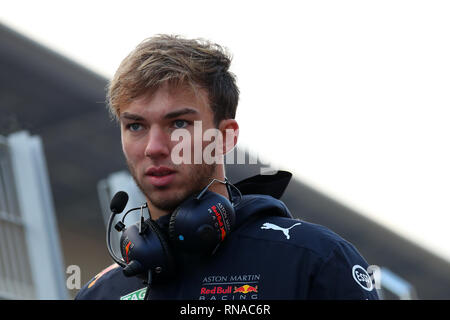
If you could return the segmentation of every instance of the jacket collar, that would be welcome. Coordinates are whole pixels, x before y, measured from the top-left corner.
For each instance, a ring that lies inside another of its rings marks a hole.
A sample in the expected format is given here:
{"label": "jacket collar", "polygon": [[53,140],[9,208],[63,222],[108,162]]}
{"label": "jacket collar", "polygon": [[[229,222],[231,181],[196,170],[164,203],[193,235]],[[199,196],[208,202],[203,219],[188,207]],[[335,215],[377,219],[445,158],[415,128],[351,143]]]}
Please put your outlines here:
{"label": "jacket collar", "polygon": [[286,171],[279,171],[273,175],[259,175],[248,178],[235,184],[242,194],[242,198],[235,207],[236,215],[236,227],[238,227],[249,219],[249,218],[264,215],[292,218],[292,215],[289,210],[283,202],[279,200],[287,187],[292,176],[292,174]]}
{"label": "jacket collar", "polygon": [[292,174],[286,171],[277,171],[277,173],[272,175],[257,175],[243,180],[235,184],[234,185],[240,190],[243,195],[250,194],[259,194],[272,196],[273,198],[280,199],[288,185],[292,176]]}

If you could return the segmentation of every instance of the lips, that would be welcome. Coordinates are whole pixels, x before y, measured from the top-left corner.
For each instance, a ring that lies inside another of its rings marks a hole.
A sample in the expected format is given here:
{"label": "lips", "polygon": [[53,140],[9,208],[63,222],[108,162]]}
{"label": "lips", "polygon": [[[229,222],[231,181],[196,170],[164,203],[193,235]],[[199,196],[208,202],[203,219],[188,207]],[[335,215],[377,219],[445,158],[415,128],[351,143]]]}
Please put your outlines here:
{"label": "lips", "polygon": [[151,184],[157,187],[161,187],[169,185],[175,177],[175,175],[176,171],[170,168],[162,166],[158,167],[152,167],[146,170],[144,174],[148,177],[150,184]]}

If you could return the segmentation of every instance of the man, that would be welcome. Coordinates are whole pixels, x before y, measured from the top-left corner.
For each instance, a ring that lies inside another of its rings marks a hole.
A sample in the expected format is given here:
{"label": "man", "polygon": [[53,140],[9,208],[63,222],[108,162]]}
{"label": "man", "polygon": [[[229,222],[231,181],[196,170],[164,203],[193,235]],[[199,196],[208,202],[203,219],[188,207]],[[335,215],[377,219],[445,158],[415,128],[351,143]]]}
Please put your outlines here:
{"label": "man", "polygon": [[[368,264],[351,244],[324,227],[293,219],[287,207],[279,200],[291,177],[286,171],[272,176],[259,175],[236,184],[242,195],[236,202],[226,183],[223,156],[236,146],[239,127],[235,117],[239,94],[233,74],[229,70],[231,60],[223,48],[204,40],[190,40],[175,36],[162,35],[145,40],[124,59],[110,84],[108,94],[110,111],[120,123],[122,147],[130,172],[145,196],[149,214],[161,231],[161,237],[171,232],[173,212],[213,181],[209,189],[233,202],[236,222],[212,253],[204,255],[172,248],[176,271],[165,279],[147,284],[138,276],[126,277],[121,267],[116,264],[104,270],[84,286],[77,295],[77,299],[195,299],[206,300],[275,299],[378,299],[376,291],[367,270]],[[213,132],[214,148],[209,148],[213,139],[205,139],[206,132]],[[180,130],[184,133],[182,141],[173,138]],[[168,241],[167,247],[172,247],[173,241]]]}

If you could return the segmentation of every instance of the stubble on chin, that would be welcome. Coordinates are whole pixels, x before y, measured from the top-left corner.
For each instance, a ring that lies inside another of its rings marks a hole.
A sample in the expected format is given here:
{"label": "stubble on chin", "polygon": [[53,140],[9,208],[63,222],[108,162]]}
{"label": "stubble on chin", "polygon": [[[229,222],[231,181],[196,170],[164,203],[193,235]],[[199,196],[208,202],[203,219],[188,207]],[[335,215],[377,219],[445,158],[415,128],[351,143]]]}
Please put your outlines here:
{"label": "stubble on chin", "polygon": [[173,211],[188,197],[202,190],[213,178],[216,168],[216,164],[206,165],[208,164],[199,164],[191,165],[189,173],[186,176],[185,181],[181,182],[181,187],[168,195],[161,196],[161,193],[166,193],[165,191],[171,187],[153,187],[154,191],[146,189],[137,177],[135,168],[127,161],[129,171],[138,187],[145,196],[150,201],[152,205],[161,210],[168,211]]}

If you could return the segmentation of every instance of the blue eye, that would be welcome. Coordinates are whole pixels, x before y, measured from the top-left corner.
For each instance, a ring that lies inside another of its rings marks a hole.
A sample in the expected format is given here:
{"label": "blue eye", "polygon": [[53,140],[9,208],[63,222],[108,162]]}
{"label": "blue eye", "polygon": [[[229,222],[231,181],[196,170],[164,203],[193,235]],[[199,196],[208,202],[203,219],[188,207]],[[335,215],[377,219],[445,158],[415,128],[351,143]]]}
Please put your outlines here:
{"label": "blue eye", "polygon": [[174,127],[178,129],[183,128],[185,128],[188,124],[188,122],[184,120],[175,120],[173,124],[174,124]]}
{"label": "blue eye", "polygon": [[131,131],[137,131],[141,129],[141,125],[137,123],[131,123],[127,125],[126,124],[126,128],[130,130]]}

